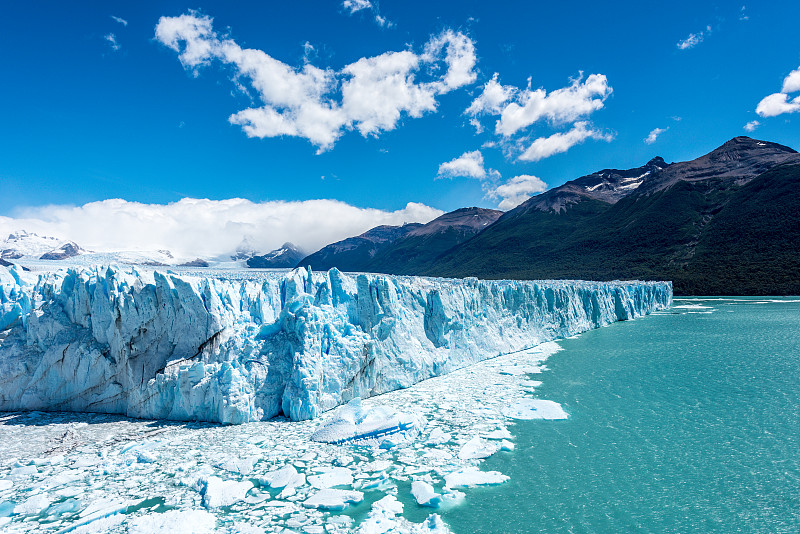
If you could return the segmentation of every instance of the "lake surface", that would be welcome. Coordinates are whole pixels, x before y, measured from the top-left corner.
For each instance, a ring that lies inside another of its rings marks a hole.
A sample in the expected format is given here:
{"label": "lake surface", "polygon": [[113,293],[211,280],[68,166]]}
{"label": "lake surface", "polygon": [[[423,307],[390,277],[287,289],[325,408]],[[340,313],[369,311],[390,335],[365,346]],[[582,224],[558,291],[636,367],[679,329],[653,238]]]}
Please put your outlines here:
{"label": "lake surface", "polygon": [[559,402],[572,417],[564,421],[521,421],[509,428],[515,436],[516,452],[491,456],[482,467],[507,473],[512,479],[502,486],[468,491],[468,501],[482,504],[443,512],[442,516],[455,532],[800,532],[800,301],[793,299],[676,299],[673,310],[635,321],[617,324],[558,343],[565,349],[548,360],[550,371],[540,376],[543,383],[535,396]]}
{"label": "lake surface", "polygon": [[[672,309],[517,353],[494,358],[408,388],[363,401],[365,406],[382,406],[422,416],[427,425],[412,445],[377,450],[312,442],[309,438],[320,421],[274,421],[231,426],[133,420],[106,414],[0,413],[0,532],[166,532],[191,526],[196,533],[347,532],[363,527],[367,532],[432,532],[437,513],[454,533],[522,532],[543,533],[699,532],[800,533],[800,299],[677,299]],[[336,487],[363,492],[363,501],[339,511],[309,508],[306,503],[319,492],[310,481],[335,467],[347,474],[348,482]],[[558,402],[570,417],[559,420],[511,420],[504,416],[509,406],[531,397]],[[445,478],[456,470],[478,469],[511,477],[502,484],[483,487],[446,487]],[[420,507],[410,492],[413,480],[427,481],[445,498],[442,508]],[[301,475],[303,482],[288,494],[265,483],[273,470],[289,466]],[[232,491],[244,482],[242,494],[218,508],[206,503],[212,478]],[[476,435],[491,449],[487,460],[463,454]],[[432,440],[436,432],[448,438]]]}

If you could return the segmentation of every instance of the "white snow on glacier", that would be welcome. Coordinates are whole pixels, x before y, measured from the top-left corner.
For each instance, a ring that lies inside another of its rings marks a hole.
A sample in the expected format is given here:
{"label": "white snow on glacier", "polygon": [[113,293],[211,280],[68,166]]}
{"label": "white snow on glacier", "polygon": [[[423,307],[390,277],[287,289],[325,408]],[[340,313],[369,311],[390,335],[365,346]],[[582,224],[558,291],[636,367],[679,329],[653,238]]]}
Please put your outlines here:
{"label": "white snow on glacier", "polygon": [[256,273],[205,276],[114,267],[74,268],[37,274],[0,266],[0,410],[54,410],[113,413],[142,418],[240,423],[267,420],[281,414],[293,420],[307,420],[348,401],[397,390],[476,362],[668,307],[673,295],[668,282],[491,281],[434,279],[367,274],[347,275],[335,270],[313,274],[301,268],[287,273]]}

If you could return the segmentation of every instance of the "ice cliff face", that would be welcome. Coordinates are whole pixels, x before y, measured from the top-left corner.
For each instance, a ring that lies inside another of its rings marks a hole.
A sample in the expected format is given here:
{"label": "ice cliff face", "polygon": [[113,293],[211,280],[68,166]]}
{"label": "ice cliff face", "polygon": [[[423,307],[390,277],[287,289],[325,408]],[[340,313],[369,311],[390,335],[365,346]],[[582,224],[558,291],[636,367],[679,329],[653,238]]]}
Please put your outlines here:
{"label": "ice cliff face", "polygon": [[308,419],[357,397],[363,398],[402,388],[475,362],[670,306],[673,290],[669,282],[631,282],[618,283],[451,280],[375,275],[348,276],[336,270],[312,274],[301,268],[285,274],[263,274],[261,279],[206,278],[113,268],[73,269],[36,276],[0,266],[0,410],[32,409],[118,413],[134,417],[238,423],[267,419],[282,414],[294,420]]}

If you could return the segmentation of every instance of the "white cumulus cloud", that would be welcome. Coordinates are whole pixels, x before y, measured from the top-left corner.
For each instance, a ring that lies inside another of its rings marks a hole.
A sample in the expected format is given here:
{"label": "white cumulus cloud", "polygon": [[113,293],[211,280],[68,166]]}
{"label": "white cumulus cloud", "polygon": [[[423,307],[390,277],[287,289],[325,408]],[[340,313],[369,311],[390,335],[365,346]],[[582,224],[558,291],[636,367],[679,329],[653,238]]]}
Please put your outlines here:
{"label": "white cumulus cloud", "polygon": [[609,141],[613,139],[612,135],[604,133],[590,127],[589,123],[585,121],[575,123],[569,131],[556,133],[548,137],[542,137],[535,139],[531,145],[519,156],[519,160],[533,162],[541,160],[556,154],[563,153],[572,147],[583,142],[587,139],[595,139]]}
{"label": "white cumulus cloud", "polygon": [[787,113],[792,113],[800,111],[800,95],[793,98],[789,94],[800,91],[800,67],[790,72],[784,79],[782,85],[781,92],[771,94],[763,98],[756,107],[756,113],[763,118],[772,117]]}
{"label": "white cumulus cloud", "polygon": [[659,135],[667,131],[669,127],[665,128],[656,128],[652,130],[644,140],[645,144],[654,144],[657,139]]}
{"label": "white cumulus cloud", "polygon": [[783,82],[781,92],[784,93],[791,93],[795,92],[800,91],[800,66],[799,68],[791,72],[786,77]]}
{"label": "white cumulus cloud", "polygon": [[115,199],[89,203],[81,206],[45,206],[26,209],[14,217],[0,217],[0,237],[20,229],[41,234],[74,241],[83,247],[96,252],[167,249],[179,258],[222,257],[234,251],[244,238],[259,251],[268,252],[289,241],[310,252],[336,241],[359,234],[378,225],[401,225],[407,222],[428,222],[444,212],[422,204],[408,203],[404,209],[393,211],[356,207],[340,201],[324,199],[292,202],[276,201],[258,203],[239,198],[219,200],[185,198],[169,204],[147,204]]}
{"label": "white cumulus cloud", "polygon": [[487,196],[494,199],[501,199],[497,207],[502,210],[507,210],[512,209],[533,196],[547,190],[547,184],[538,177],[531,175],[520,175],[512,178],[503,184],[489,190]]}
{"label": "white cumulus cloud", "polygon": [[487,178],[488,174],[484,166],[484,159],[482,153],[478,150],[467,152],[456,158],[450,161],[443,163],[439,166],[437,177],[445,178],[464,177],[479,179]]}
{"label": "white cumulus cloud", "polygon": [[760,124],[761,123],[757,120],[753,120],[745,124],[744,129],[749,132],[753,132]]}
{"label": "white cumulus cloud", "polygon": [[474,81],[476,58],[473,40],[461,33],[447,30],[431,38],[420,53],[409,50],[385,53],[374,57],[362,58],[338,71],[316,67],[307,62],[297,68],[277,60],[262,50],[243,48],[232,39],[219,36],[213,29],[213,19],[193,11],[177,17],[161,17],[155,31],[157,40],[177,53],[184,68],[195,71],[216,61],[234,66],[236,84],[249,82],[264,105],[239,111],[228,118],[231,123],[240,126],[248,136],[260,138],[282,136],[293,136],[307,139],[321,151],[330,149],[345,131],[355,129],[363,135],[374,135],[396,128],[403,116],[418,117],[437,108],[437,97]]}
{"label": "white cumulus cloud", "polygon": [[586,116],[603,107],[605,99],[610,95],[613,89],[609,86],[606,76],[601,74],[592,74],[583,81],[582,76],[572,80],[571,85],[549,92],[542,88],[533,91],[530,87],[520,90],[512,86],[502,86],[497,80],[497,75],[485,84],[483,92],[474,100],[465,112],[470,115],[488,114],[500,116],[495,125],[496,134],[508,137],[542,120],[547,120],[554,124],[565,124]]}
{"label": "white cumulus cloud", "polygon": [[[465,112],[478,135],[484,130],[479,118],[484,115],[499,116],[494,125],[494,133],[498,136],[506,154],[521,153],[517,159],[525,161],[536,161],[564,151],[588,138],[611,140],[610,136],[604,135],[590,127],[586,118],[596,111],[603,108],[605,101],[613,90],[604,74],[592,74],[584,79],[583,72],[568,85],[549,92],[543,88],[532,90],[530,78],[526,89],[500,84],[497,72],[490,81],[485,83],[480,94],[473,100]],[[572,126],[568,132],[556,133],[548,137],[539,137],[525,150],[521,149],[531,127],[539,122],[553,127]]]}
{"label": "white cumulus cloud", "polygon": [[790,100],[788,95],[784,93],[774,93],[762,99],[756,107],[756,113],[760,116],[765,118],[772,117],[787,113],[792,113],[800,111],[800,96]]}

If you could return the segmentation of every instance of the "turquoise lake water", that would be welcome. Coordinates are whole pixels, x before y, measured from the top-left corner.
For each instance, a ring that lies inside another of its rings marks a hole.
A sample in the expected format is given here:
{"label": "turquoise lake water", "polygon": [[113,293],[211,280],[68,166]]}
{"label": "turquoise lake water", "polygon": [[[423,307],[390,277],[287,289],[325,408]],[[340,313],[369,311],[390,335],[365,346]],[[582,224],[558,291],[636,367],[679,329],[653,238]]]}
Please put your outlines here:
{"label": "turquoise lake water", "polygon": [[[608,533],[623,532],[736,532],[751,533],[800,532],[800,301],[789,299],[676,300],[673,311],[599,329],[559,343],[566,349],[547,360],[549,371],[535,377],[543,382],[535,396],[560,402],[571,417],[563,421],[520,421],[510,428],[515,435],[516,451],[494,455],[484,463],[481,470],[498,470],[512,477],[502,486],[467,490],[469,504],[440,513],[456,533],[487,532]],[[706,307],[680,308],[689,304]]]}

